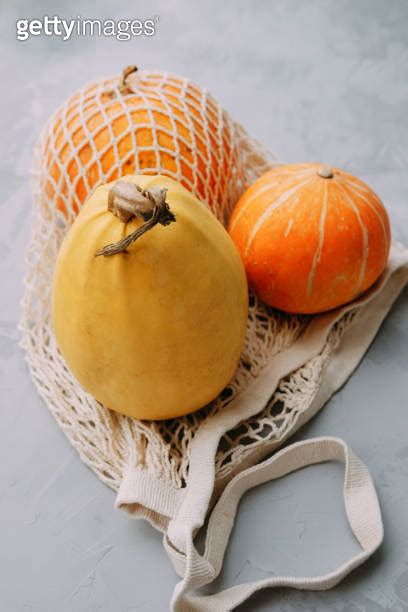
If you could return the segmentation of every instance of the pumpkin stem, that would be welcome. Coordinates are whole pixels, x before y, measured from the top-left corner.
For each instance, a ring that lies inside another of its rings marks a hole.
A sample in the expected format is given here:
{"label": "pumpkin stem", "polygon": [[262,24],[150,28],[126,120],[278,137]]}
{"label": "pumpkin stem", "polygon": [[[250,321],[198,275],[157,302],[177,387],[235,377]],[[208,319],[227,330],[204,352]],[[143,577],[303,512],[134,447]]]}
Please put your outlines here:
{"label": "pumpkin stem", "polygon": [[330,166],[325,166],[327,165],[323,166],[317,170],[317,174],[321,177],[326,179],[331,178],[333,178],[334,175],[333,170]]}
{"label": "pumpkin stem", "polygon": [[111,256],[121,252],[126,252],[126,249],[138,238],[158,224],[166,226],[175,221],[177,219],[170,209],[166,199],[167,189],[163,188],[153,187],[150,189],[143,189],[139,186],[126,181],[118,181],[111,187],[108,197],[108,210],[117,217],[124,223],[126,223],[136,216],[141,216],[146,222],[133,232],[116,243],[109,244],[97,251],[94,256]]}
{"label": "pumpkin stem", "polygon": [[131,91],[132,91],[127,82],[128,77],[132,74],[138,71],[138,69],[136,65],[128,65],[123,71],[120,79],[119,86],[119,91],[123,94],[131,93]]}

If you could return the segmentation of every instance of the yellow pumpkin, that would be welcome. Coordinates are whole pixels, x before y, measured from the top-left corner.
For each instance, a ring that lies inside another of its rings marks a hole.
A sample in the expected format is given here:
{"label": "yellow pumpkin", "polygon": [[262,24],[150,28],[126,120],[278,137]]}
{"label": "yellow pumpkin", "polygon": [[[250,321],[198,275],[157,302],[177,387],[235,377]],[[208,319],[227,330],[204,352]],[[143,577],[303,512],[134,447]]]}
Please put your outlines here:
{"label": "yellow pumpkin", "polygon": [[[166,176],[129,176],[98,188],[84,206],[63,241],[55,268],[52,304],[53,325],[58,345],[67,364],[83,387],[108,408],[141,419],[158,419],[173,418],[193,411],[212,401],[232,378],[242,348],[246,327],[248,300],[245,273],[240,257],[229,235],[209,210],[178,182]],[[165,220],[154,227],[151,222],[158,209],[157,193],[165,199]],[[132,192],[141,194],[142,206],[137,211],[134,207]]]}

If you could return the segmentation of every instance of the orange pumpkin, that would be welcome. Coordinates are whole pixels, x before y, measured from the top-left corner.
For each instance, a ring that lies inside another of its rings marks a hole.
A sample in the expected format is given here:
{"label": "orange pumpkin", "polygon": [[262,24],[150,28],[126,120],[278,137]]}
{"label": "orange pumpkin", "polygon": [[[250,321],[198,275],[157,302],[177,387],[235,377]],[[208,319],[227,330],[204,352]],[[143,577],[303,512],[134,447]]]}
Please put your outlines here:
{"label": "orange pumpkin", "polygon": [[268,172],[259,178],[241,197],[230,219],[229,231],[242,256],[250,285],[267,304],[289,312],[314,313],[332,309],[350,301],[370,287],[382,273],[387,263],[390,245],[390,229],[388,215],[379,197],[361,180],[338,168],[331,168],[314,163],[283,165]]}
{"label": "orange pumpkin", "polygon": [[74,217],[95,187],[103,183],[112,181],[126,174],[163,174],[179,181],[199,198],[217,211],[222,211],[229,196],[231,178],[237,163],[237,148],[233,141],[234,127],[227,114],[207,92],[184,78],[155,71],[136,72],[138,68],[131,66],[126,69],[121,77],[100,80],[75,93],[55,114],[45,132],[40,153],[42,164],[40,174],[45,177],[42,189],[48,201],[53,200],[66,217]]}

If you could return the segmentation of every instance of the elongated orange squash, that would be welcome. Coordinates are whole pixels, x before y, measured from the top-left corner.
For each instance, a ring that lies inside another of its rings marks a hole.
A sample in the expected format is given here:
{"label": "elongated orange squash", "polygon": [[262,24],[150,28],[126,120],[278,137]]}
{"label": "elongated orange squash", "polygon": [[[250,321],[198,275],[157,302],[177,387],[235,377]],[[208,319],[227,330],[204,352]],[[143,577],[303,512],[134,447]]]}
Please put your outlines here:
{"label": "elongated orange squash", "polygon": [[231,217],[229,231],[242,256],[250,285],[266,303],[282,310],[298,313],[316,313],[334,308],[350,301],[370,287],[382,273],[387,263],[390,245],[390,227],[387,213],[378,196],[363,181],[340,169],[310,163],[284,165],[268,172],[256,181],[241,197]]}

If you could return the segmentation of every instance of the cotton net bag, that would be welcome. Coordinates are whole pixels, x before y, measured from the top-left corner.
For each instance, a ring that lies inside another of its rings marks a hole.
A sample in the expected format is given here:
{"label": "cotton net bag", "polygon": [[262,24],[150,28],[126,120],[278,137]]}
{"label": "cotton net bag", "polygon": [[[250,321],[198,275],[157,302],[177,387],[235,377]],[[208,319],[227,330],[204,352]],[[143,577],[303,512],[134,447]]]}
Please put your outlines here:
{"label": "cotton net bag", "polygon": [[[238,123],[234,122],[205,89],[201,89],[187,79],[161,72],[140,71],[131,66],[120,76],[101,79],[79,90],[56,112],[45,129],[35,151],[33,228],[28,254],[21,324],[22,344],[34,382],[59,425],[86,464],[117,493],[116,505],[136,517],[144,518],[163,533],[164,546],[180,577],[171,604],[173,610],[232,610],[260,588],[275,586],[315,589],[329,589],[374,552],[383,539],[382,521],[375,490],[365,465],[337,438],[319,438],[293,444],[273,454],[297,429],[315,415],[357,366],[392,304],[408,279],[408,252],[394,245],[386,271],[369,292],[345,307],[314,317],[287,315],[267,307],[251,294],[246,340],[239,365],[231,383],[211,405],[185,417],[159,422],[140,421],[111,412],[86,393],[74,379],[58,350],[50,323],[50,294],[53,270],[61,241],[87,196],[100,184],[130,173],[162,173],[182,182],[225,224],[242,191],[267,169],[278,163],[274,155],[263,149]],[[257,582],[240,585],[212,595],[191,594],[218,576],[240,498],[247,489],[310,464],[337,459],[345,462],[344,501],[349,523],[362,551],[340,567],[323,576],[299,578],[274,576]],[[205,552],[200,555],[194,545],[195,535],[208,518]]]}

